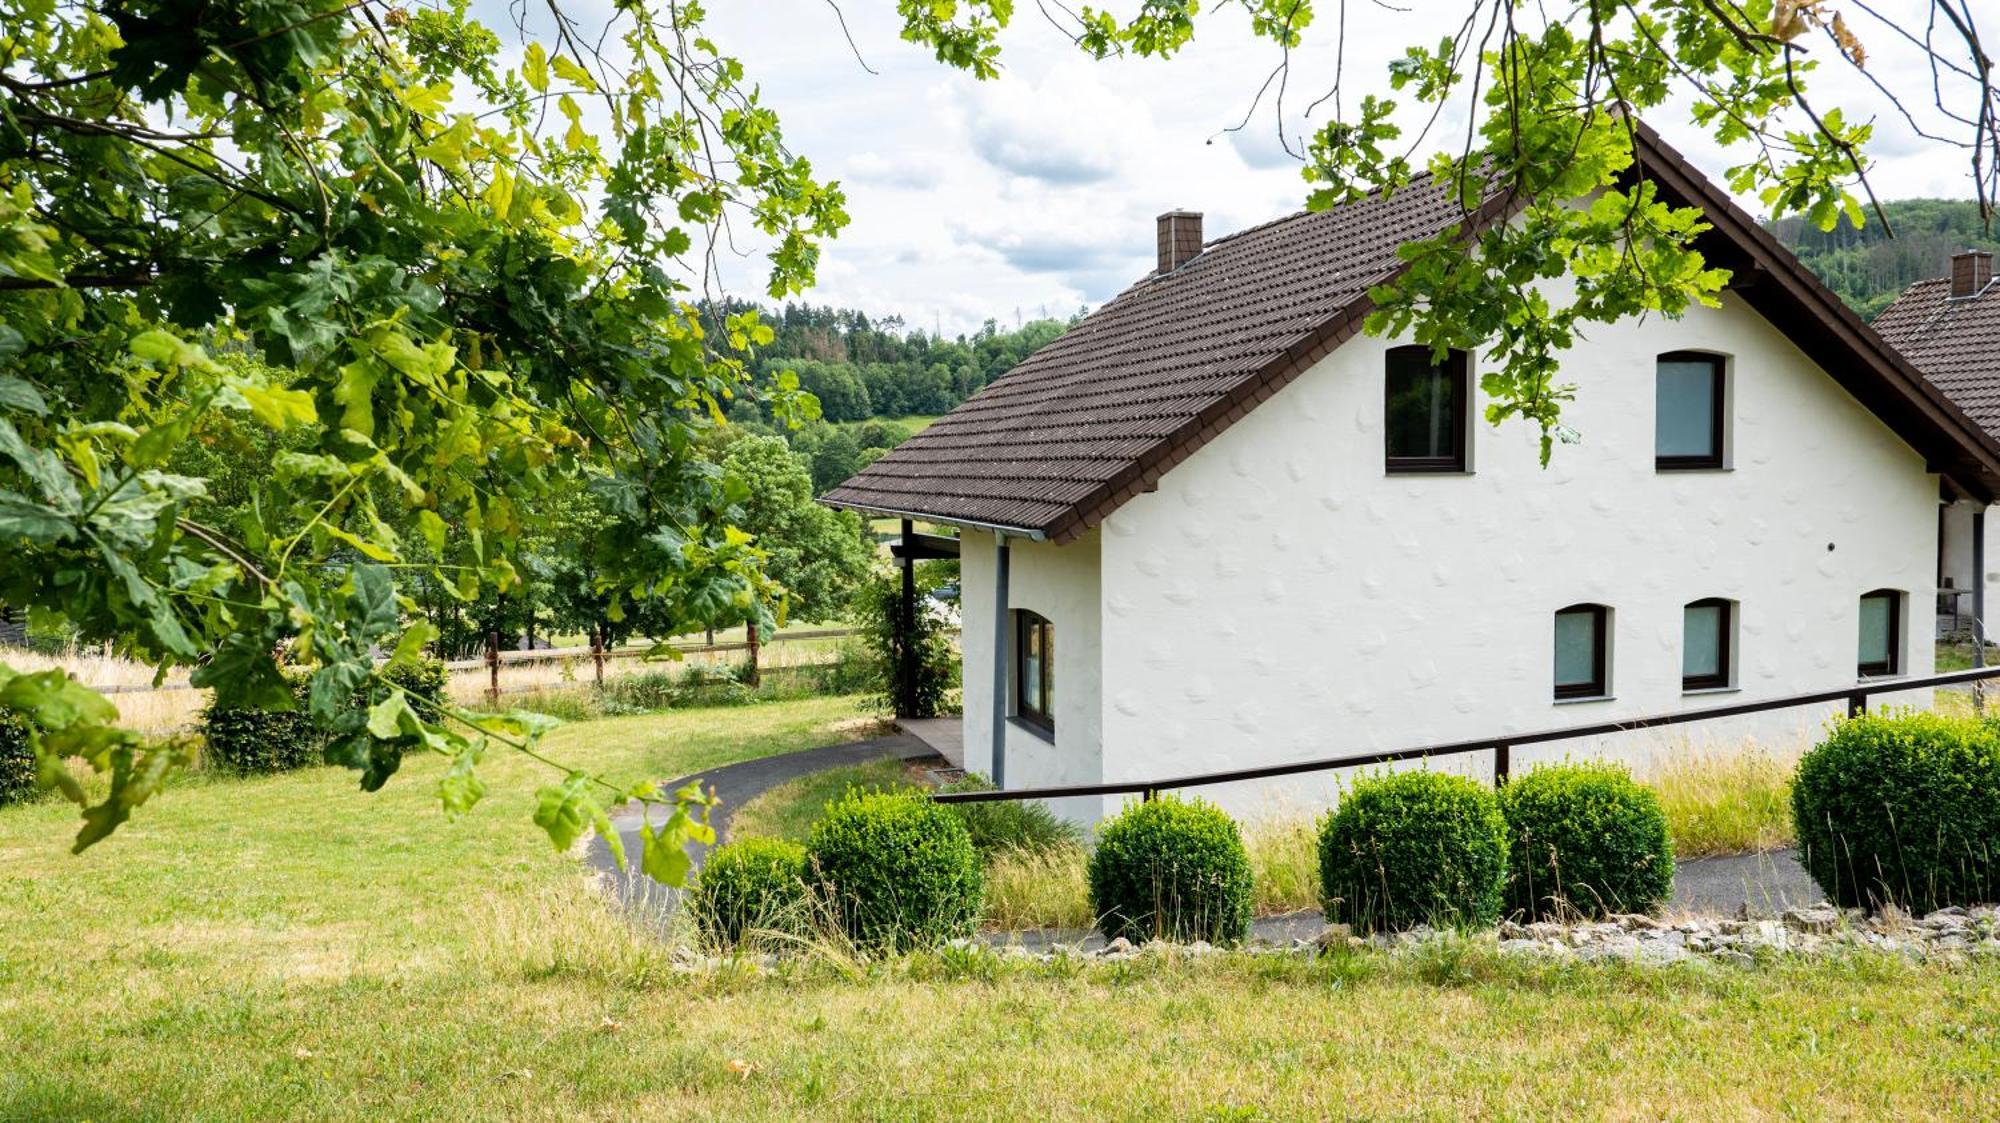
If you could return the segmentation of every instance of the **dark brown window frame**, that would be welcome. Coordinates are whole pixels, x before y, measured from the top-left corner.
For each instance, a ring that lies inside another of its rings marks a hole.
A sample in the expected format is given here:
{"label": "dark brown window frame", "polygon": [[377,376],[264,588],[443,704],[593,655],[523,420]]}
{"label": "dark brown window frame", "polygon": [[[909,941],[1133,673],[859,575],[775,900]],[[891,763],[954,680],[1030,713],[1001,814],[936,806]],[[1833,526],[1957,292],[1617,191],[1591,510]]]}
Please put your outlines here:
{"label": "dark brown window frame", "polygon": [[1713,470],[1723,468],[1726,431],[1726,357],[1708,352],[1676,351],[1656,355],[1656,415],[1659,408],[1657,364],[1668,362],[1705,362],[1711,367],[1711,420],[1710,437],[1712,453],[1705,455],[1660,455],[1656,453],[1656,471]]}
{"label": "dark brown window frame", "polygon": [[[1051,656],[1053,625],[1047,618],[1029,610],[1017,609],[1014,613],[1013,689],[1015,718],[1051,734],[1055,728],[1050,687],[1052,665]],[[1032,700],[1025,695],[1025,665],[1029,648],[1028,635],[1034,629],[1041,629],[1043,642],[1040,646],[1043,660],[1043,672],[1040,678],[1040,697]]]}
{"label": "dark brown window frame", "polygon": [[1453,456],[1394,456],[1388,451],[1390,397],[1388,389],[1389,367],[1398,354],[1420,353],[1434,370],[1440,368],[1430,359],[1431,349],[1424,345],[1406,345],[1388,349],[1384,356],[1384,439],[1385,471],[1390,474],[1463,473],[1467,470],[1467,447],[1469,443],[1469,365],[1466,352],[1454,349],[1449,352],[1442,368],[1454,387],[1451,424],[1456,442]]}
{"label": "dark brown window frame", "polygon": [[[1684,691],[1723,689],[1732,685],[1733,660],[1734,654],[1733,636],[1735,605],[1729,599],[1712,597],[1697,600],[1684,605],[1684,609],[1718,607],[1721,612],[1718,628],[1717,673],[1702,675],[1683,675],[1682,685]],[[1687,641],[1684,615],[1683,649]]]}
{"label": "dark brown window frame", "polygon": [[1868,591],[1859,598],[1860,603],[1877,598],[1887,598],[1889,608],[1886,635],[1886,660],[1873,662],[1857,662],[1857,672],[1860,677],[1884,677],[1899,674],[1903,624],[1902,619],[1903,594],[1897,590],[1884,588]]}
{"label": "dark brown window frame", "polygon": [[1591,603],[1579,603],[1557,610],[1552,619],[1575,613],[1589,613],[1592,617],[1593,653],[1592,679],[1586,683],[1554,684],[1554,696],[1556,700],[1590,699],[1607,697],[1609,692],[1608,674],[1609,622],[1610,611],[1608,606]]}

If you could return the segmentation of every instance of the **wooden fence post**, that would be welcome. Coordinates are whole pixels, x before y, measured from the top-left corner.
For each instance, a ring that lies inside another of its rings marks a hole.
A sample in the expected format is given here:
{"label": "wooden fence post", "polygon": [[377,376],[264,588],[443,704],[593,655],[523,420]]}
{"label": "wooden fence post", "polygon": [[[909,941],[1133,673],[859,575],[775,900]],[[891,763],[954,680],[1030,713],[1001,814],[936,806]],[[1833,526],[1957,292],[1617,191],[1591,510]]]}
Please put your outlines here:
{"label": "wooden fence post", "polygon": [[746,623],[746,633],[748,653],[747,684],[753,687],[759,686],[761,677],[759,663],[759,631],[757,622],[753,620]]}
{"label": "wooden fence post", "polygon": [[500,671],[500,659],[499,636],[497,631],[491,631],[488,636],[486,654],[489,673],[489,681],[488,696],[490,701],[497,705],[500,695],[499,675]]}
{"label": "wooden fence post", "polygon": [[598,625],[593,627],[591,634],[592,654],[594,666],[595,685],[600,691],[603,687],[605,654],[604,636],[602,626]]}
{"label": "wooden fence post", "polygon": [[1511,747],[1506,744],[1499,744],[1494,747],[1494,782],[1496,788],[1502,786],[1508,781],[1511,769]]}

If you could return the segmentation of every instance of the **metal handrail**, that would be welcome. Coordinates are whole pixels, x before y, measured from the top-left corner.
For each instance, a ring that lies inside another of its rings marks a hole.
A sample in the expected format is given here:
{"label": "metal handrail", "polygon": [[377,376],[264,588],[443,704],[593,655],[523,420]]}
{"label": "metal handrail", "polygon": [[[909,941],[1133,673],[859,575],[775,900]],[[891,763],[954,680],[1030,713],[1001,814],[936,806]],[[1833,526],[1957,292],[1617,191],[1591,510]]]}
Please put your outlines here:
{"label": "metal handrail", "polygon": [[1140,793],[1149,800],[1159,791],[1251,780],[1487,750],[1495,751],[1495,782],[1506,781],[1513,747],[1633,731],[1846,700],[1850,718],[1865,712],[1868,697],[1974,682],[2000,677],[2000,667],[1977,667],[1920,678],[1885,678],[1869,680],[1838,689],[1563,728],[1461,740],[1455,742],[1149,780],[937,793],[932,797],[940,802],[979,802]]}

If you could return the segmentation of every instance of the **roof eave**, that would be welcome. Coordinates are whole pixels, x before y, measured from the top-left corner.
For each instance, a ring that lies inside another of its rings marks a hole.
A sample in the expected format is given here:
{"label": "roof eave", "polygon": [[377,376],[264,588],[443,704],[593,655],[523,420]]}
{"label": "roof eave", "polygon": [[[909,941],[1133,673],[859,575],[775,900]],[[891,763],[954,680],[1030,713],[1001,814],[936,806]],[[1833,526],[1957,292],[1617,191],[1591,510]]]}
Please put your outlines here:
{"label": "roof eave", "polygon": [[1051,539],[1047,528],[1034,528],[980,521],[920,510],[890,507],[837,499],[830,494],[815,500],[827,507],[882,517],[902,518],[1041,541]]}

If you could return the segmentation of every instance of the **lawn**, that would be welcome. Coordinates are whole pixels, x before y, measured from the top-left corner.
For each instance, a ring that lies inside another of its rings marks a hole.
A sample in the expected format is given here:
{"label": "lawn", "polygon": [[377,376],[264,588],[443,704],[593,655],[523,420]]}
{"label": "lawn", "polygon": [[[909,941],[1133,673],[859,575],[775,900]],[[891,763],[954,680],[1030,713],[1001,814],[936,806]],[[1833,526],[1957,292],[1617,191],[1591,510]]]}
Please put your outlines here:
{"label": "lawn", "polygon": [[[421,761],[374,797],[355,793],[349,774],[324,769],[257,781],[199,780],[170,792],[109,843],[78,859],[63,852],[70,816],[55,803],[0,810],[0,1086],[0,1119],[481,1118],[1286,1118],[1344,1116],[1984,1117],[2000,1112],[2000,963],[1947,968],[1873,957],[1821,964],[1776,961],[1753,970],[1531,966],[1467,944],[1399,954],[1345,953],[1312,961],[1244,956],[1023,966],[984,952],[867,965],[810,955],[763,976],[746,967],[689,977],[675,970],[676,948],[607,909],[573,856],[554,853],[526,820],[537,768],[496,757],[487,804],[449,825],[428,804],[437,769]],[[764,753],[865,734],[852,699],[826,699],[597,721],[555,733],[550,755],[624,772],[670,776]]]}

